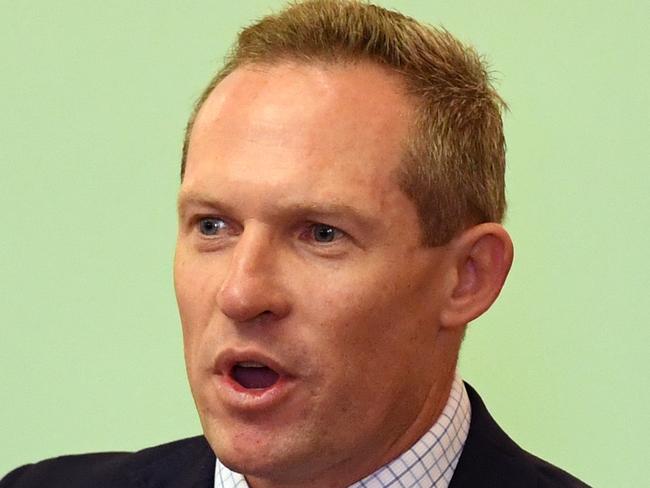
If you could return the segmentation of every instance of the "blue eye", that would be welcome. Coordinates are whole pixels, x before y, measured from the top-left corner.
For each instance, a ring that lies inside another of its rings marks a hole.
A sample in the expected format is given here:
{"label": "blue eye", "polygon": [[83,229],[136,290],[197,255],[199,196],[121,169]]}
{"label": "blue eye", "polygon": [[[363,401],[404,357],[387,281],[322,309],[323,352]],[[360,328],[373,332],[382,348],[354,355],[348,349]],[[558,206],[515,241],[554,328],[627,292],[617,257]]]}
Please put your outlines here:
{"label": "blue eye", "polygon": [[340,237],[342,235],[342,231],[341,231],[335,227],[324,224],[312,224],[311,231],[312,237],[316,242],[323,243],[329,243]]}
{"label": "blue eye", "polygon": [[202,218],[199,222],[199,230],[201,234],[208,236],[212,236],[217,235],[224,227],[225,229],[226,223],[222,219],[216,218]]}

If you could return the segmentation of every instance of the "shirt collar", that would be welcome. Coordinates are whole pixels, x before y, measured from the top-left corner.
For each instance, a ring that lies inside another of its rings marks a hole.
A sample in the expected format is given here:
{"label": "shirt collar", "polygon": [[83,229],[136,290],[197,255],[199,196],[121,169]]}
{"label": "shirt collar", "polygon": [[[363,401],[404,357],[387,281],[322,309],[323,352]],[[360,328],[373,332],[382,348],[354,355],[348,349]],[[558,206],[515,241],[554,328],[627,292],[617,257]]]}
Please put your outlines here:
{"label": "shirt collar", "polygon": [[[365,478],[353,484],[348,488],[385,488],[391,486],[400,486],[414,488],[447,488],[455,470],[468,434],[471,416],[471,407],[465,386],[457,374],[454,379],[447,403],[437,421],[412,447],[397,458]],[[249,488],[243,475],[232,471],[221,463],[217,457],[215,471],[215,488]]]}

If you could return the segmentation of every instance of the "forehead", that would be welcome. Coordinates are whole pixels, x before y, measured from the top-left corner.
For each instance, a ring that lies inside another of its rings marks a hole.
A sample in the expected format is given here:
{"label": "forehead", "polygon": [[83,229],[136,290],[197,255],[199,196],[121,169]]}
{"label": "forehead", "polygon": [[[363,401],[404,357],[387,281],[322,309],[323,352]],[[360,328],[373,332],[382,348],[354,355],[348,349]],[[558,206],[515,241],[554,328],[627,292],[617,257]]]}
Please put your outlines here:
{"label": "forehead", "polygon": [[410,127],[412,105],[398,75],[370,62],[327,65],[284,62],[278,65],[252,65],[239,68],[228,76],[214,89],[197,114],[191,134],[183,187],[220,183],[241,182],[259,183],[262,175],[266,186],[294,181],[313,188],[326,188],[329,183],[337,183],[341,191],[360,189],[383,191],[389,180],[395,184],[394,172],[402,162],[405,143]]}
{"label": "forehead", "polygon": [[377,134],[398,129],[395,125],[397,120],[408,118],[411,104],[405,93],[404,84],[399,75],[372,62],[303,64],[294,62],[285,62],[277,65],[248,65],[235,70],[217,85],[198,112],[193,129],[192,138],[200,137],[205,129],[212,131],[225,119],[230,124],[237,122],[269,127],[268,122],[276,124],[283,119],[310,126],[316,121],[324,123],[337,122],[332,128],[353,126],[357,129],[364,127],[368,134]]}

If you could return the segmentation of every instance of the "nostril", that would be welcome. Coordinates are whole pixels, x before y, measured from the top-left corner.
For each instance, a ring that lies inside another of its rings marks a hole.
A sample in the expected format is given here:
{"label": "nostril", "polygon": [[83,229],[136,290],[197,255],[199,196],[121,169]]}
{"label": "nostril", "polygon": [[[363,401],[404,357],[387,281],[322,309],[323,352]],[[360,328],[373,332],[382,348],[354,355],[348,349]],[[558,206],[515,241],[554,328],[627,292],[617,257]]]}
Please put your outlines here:
{"label": "nostril", "polygon": [[269,320],[276,316],[282,316],[286,306],[284,293],[280,293],[269,284],[262,280],[242,279],[238,283],[229,286],[223,285],[216,297],[217,306],[224,315],[236,322],[249,322],[258,319]]}

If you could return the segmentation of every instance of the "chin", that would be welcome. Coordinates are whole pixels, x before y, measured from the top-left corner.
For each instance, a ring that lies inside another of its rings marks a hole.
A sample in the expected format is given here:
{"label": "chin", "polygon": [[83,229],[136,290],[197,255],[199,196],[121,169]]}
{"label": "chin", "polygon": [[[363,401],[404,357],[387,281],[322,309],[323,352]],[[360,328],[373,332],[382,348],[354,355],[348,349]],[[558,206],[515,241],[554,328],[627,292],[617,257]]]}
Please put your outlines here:
{"label": "chin", "polygon": [[286,476],[291,476],[291,471],[296,467],[295,458],[292,456],[284,457],[281,450],[274,448],[268,449],[253,445],[249,445],[244,448],[232,445],[222,445],[220,444],[213,448],[221,463],[233,471],[240,473],[248,477],[265,478],[270,479],[277,478],[279,472]]}
{"label": "chin", "polygon": [[[282,459],[277,459],[283,450],[277,435],[253,426],[238,426],[236,420],[231,420],[224,424],[213,419],[204,423],[204,433],[213,450],[221,462],[229,468],[243,474],[262,474],[268,471],[272,472],[278,470],[278,465],[282,465]],[[222,425],[229,425],[224,429]]]}
{"label": "chin", "polygon": [[[205,435],[213,450],[222,464],[234,471],[245,475],[260,478],[277,478],[279,472],[285,477],[300,477],[302,473],[296,472],[296,466],[305,466],[305,459],[310,459],[308,446],[300,441],[302,437],[299,432],[270,432],[265,429],[253,426],[246,426],[234,427],[230,421],[227,430],[213,424],[211,429],[204,429]],[[312,451],[311,458],[315,456]]]}

